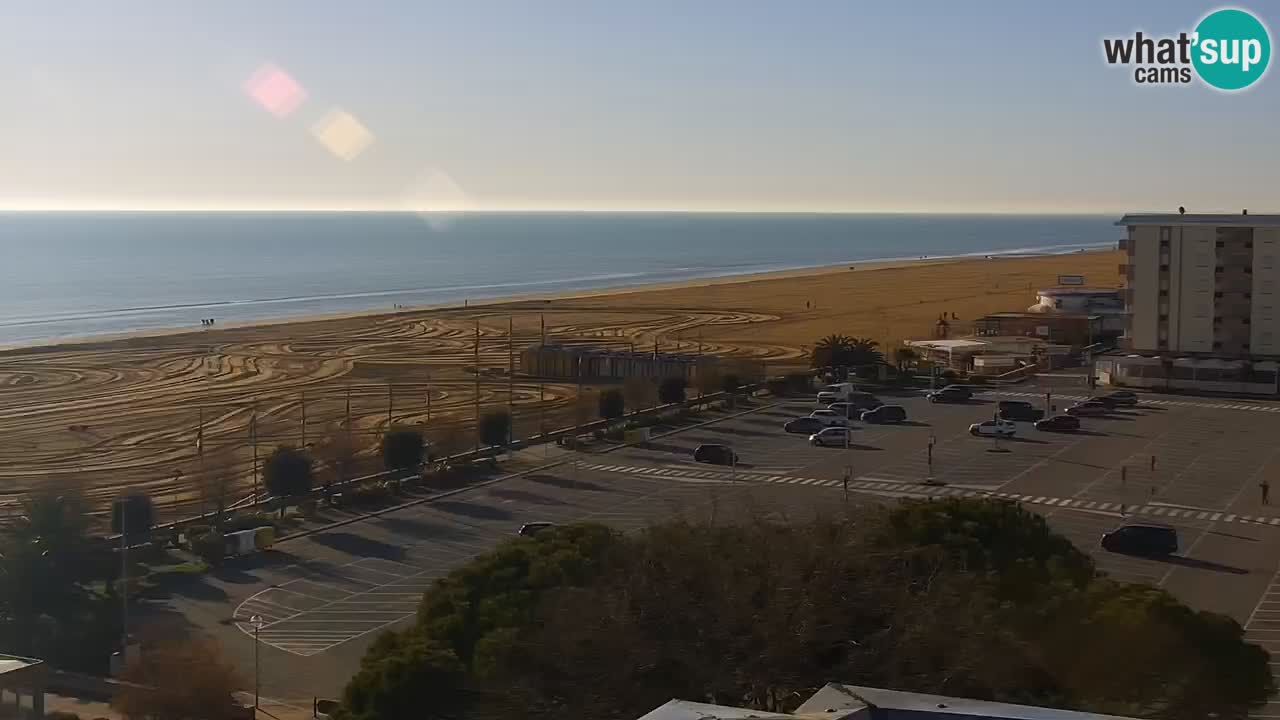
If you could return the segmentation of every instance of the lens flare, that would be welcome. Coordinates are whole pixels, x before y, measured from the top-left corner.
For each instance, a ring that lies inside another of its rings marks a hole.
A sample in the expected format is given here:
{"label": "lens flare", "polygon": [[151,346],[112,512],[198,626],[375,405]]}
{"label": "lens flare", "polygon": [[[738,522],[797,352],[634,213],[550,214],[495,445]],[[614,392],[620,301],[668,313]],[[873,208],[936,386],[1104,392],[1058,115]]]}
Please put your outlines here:
{"label": "lens flare", "polygon": [[417,213],[433,229],[439,231],[445,230],[466,211],[472,207],[472,200],[468,193],[451,177],[445,172],[437,168],[432,168],[423,172],[411,183],[407,186],[401,197],[401,205],[405,210]]}
{"label": "lens flare", "polygon": [[347,111],[335,108],[330,111],[312,127],[311,131],[316,140],[335,156],[346,161],[352,161],[365,151],[373,142],[374,136],[360,121]]}
{"label": "lens flare", "polygon": [[273,64],[263,64],[243,84],[244,91],[258,104],[277,118],[286,118],[299,108],[307,97],[307,92],[285,71]]}

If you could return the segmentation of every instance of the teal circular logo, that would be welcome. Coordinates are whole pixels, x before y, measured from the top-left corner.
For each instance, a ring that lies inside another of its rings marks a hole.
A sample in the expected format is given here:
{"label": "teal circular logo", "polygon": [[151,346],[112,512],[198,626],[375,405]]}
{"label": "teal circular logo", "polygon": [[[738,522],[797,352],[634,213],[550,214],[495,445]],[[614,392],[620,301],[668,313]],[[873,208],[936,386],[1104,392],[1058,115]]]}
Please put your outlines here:
{"label": "teal circular logo", "polygon": [[1196,27],[1192,55],[1192,62],[1200,78],[1209,85],[1220,90],[1231,91],[1246,89],[1261,78],[1268,67],[1270,55],[1270,38],[1267,29],[1258,19],[1248,12],[1236,9],[1222,9],[1205,16]]}

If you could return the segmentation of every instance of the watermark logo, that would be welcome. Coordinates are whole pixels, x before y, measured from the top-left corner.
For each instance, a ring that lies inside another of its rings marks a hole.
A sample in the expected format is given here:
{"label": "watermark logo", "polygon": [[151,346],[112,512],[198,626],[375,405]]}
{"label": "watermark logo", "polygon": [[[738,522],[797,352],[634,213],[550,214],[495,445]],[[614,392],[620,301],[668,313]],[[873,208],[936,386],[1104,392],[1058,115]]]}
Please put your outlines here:
{"label": "watermark logo", "polygon": [[1251,87],[1265,75],[1270,60],[1271,40],[1266,26],[1250,12],[1233,8],[1216,10],[1202,18],[1191,33],[1183,32],[1173,37],[1150,37],[1139,31],[1131,37],[1103,39],[1104,57],[1109,65],[1134,66],[1133,77],[1136,84],[1190,84],[1195,76],[1208,86],[1223,91],[1238,91]]}

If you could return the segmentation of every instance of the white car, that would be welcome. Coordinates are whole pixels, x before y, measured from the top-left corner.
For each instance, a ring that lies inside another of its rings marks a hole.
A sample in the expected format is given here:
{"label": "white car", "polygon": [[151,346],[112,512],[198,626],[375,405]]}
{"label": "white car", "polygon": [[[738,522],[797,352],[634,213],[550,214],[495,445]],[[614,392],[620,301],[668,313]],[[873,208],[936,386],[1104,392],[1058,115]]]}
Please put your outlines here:
{"label": "white car", "polygon": [[830,410],[823,409],[813,411],[809,417],[819,420],[829,427],[849,427],[853,423],[841,413]]}
{"label": "white car", "polygon": [[976,436],[987,436],[1010,437],[1016,435],[1016,423],[1008,420],[990,420],[972,424],[969,427],[970,434]]}
{"label": "white car", "polygon": [[825,386],[817,395],[817,402],[824,405],[845,400],[855,391],[855,387],[853,383],[838,383]]}
{"label": "white car", "polygon": [[843,427],[828,427],[810,436],[809,441],[811,445],[818,446],[837,446],[841,447],[845,445],[846,441],[851,435],[852,429]]}

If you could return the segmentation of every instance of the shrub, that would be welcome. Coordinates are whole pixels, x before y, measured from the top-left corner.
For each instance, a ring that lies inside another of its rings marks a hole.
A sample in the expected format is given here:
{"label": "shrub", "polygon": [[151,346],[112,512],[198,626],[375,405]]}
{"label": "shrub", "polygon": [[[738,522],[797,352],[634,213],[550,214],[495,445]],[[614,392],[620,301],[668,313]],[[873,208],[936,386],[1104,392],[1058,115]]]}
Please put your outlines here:
{"label": "shrub", "polygon": [[669,377],[662,380],[659,386],[658,393],[660,403],[665,404],[670,404],[683,402],[686,398],[687,381],[682,377]]}
{"label": "shrub", "polygon": [[508,443],[511,426],[511,416],[506,410],[496,410],[487,413],[481,417],[478,430],[481,443],[487,446],[498,446]]}
{"label": "shrub", "polygon": [[600,393],[598,402],[599,404],[599,414],[602,419],[609,420],[613,420],[622,417],[625,411],[625,400],[622,391],[615,389],[609,389]]}
{"label": "shrub", "polygon": [[225,541],[223,535],[217,532],[209,532],[192,539],[192,551],[212,567],[220,566],[225,561]]}
{"label": "shrub", "polygon": [[416,428],[406,427],[393,427],[387,431],[382,440],[382,446],[384,465],[387,470],[403,470],[415,468],[423,463],[426,452],[426,446],[422,432]]}
{"label": "shrub", "polygon": [[766,380],[765,385],[768,392],[775,397],[782,397],[788,394],[790,390],[789,384],[785,378],[775,377]]}

